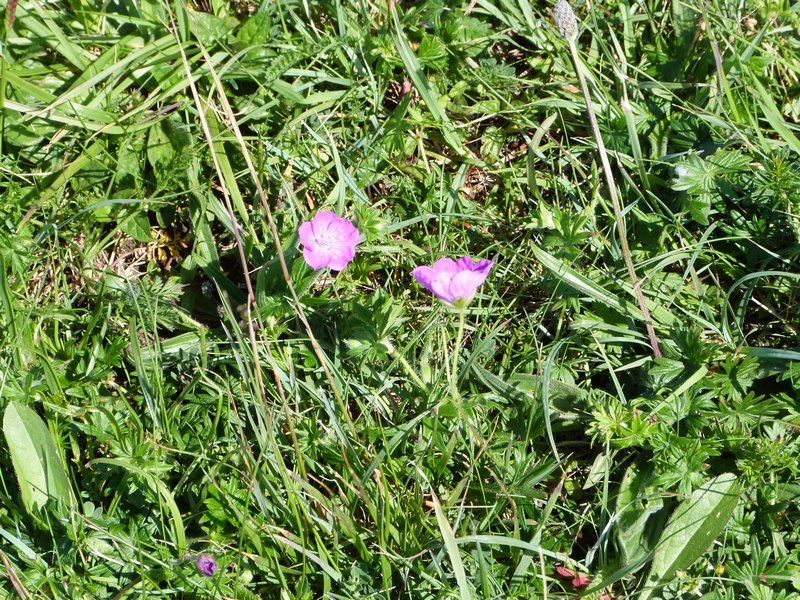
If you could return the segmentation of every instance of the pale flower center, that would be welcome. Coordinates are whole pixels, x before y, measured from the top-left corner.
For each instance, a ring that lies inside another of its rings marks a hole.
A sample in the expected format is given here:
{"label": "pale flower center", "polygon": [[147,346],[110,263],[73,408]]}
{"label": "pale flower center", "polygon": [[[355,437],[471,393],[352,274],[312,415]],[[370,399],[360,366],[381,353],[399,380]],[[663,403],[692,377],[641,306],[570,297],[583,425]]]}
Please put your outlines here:
{"label": "pale flower center", "polygon": [[336,246],[336,242],[334,236],[330,235],[329,230],[323,233],[316,236],[317,245],[322,249],[329,251]]}

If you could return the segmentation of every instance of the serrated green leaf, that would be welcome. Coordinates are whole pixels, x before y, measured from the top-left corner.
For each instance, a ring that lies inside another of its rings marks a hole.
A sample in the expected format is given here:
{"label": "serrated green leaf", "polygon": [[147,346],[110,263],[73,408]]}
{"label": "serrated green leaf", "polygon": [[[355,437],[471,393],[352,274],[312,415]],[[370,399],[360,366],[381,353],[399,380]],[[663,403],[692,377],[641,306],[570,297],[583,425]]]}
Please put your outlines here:
{"label": "serrated green leaf", "polygon": [[711,214],[712,202],[712,196],[706,193],[688,198],[685,204],[691,216],[697,224],[708,225],[709,221],[708,218]]}
{"label": "serrated green leaf", "polygon": [[653,559],[652,567],[640,599],[661,598],[662,587],[674,579],[677,571],[688,568],[702,555],[717,536],[721,533],[731,516],[737,504],[739,495],[739,485],[736,475],[729,473],[725,473],[714,478],[693,493],[690,499],[678,507],[663,533]]}
{"label": "serrated green leaf", "polygon": [[679,376],[686,368],[683,362],[676,360],[662,357],[655,359],[652,367],[649,371],[649,375],[654,378],[668,379]]}
{"label": "serrated green leaf", "polygon": [[26,508],[31,514],[35,514],[52,500],[55,507],[69,507],[70,499],[69,483],[58,453],[47,426],[32,409],[12,401],[6,408],[3,423],[3,429],[19,484],[23,502]]}

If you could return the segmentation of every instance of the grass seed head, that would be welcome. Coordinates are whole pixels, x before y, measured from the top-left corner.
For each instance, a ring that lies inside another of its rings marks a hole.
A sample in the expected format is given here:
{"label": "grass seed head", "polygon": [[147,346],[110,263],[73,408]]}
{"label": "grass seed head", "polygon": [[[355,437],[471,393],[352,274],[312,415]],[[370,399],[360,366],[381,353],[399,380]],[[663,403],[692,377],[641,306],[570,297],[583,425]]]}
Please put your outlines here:
{"label": "grass seed head", "polygon": [[566,40],[570,41],[576,39],[578,35],[578,24],[573,10],[567,0],[558,0],[555,10],[555,21],[560,33]]}

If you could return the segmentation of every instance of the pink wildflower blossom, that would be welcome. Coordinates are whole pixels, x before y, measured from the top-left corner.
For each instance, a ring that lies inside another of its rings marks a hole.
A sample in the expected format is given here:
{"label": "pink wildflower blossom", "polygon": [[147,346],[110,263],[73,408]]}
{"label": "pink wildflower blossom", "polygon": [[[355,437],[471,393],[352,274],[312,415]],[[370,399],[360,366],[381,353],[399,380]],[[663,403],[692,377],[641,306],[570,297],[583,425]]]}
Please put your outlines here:
{"label": "pink wildflower blossom", "polygon": [[299,229],[300,240],[303,245],[303,255],[306,262],[314,269],[329,267],[335,271],[342,271],[355,256],[355,246],[360,242],[360,235],[358,229],[347,219],[341,218],[331,211],[323,211],[316,214],[310,222],[304,222]]}
{"label": "pink wildflower blossom", "polygon": [[414,269],[411,273],[421,285],[445,302],[459,308],[463,308],[469,304],[480,286],[486,279],[493,265],[493,261],[487,260],[481,260],[476,263],[468,256],[464,256],[456,262],[449,258],[443,258],[435,262],[433,266],[421,266]]}

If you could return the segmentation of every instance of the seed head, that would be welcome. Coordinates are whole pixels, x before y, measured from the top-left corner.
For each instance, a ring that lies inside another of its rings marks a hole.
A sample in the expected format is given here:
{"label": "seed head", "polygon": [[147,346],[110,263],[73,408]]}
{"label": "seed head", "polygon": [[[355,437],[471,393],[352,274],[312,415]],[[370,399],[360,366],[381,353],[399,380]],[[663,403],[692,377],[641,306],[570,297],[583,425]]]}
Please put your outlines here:
{"label": "seed head", "polygon": [[558,0],[555,9],[555,21],[560,33],[566,40],[570,41],[576,39],[578,35],[578,24],[574,13],[570,5],[567,0]]}

